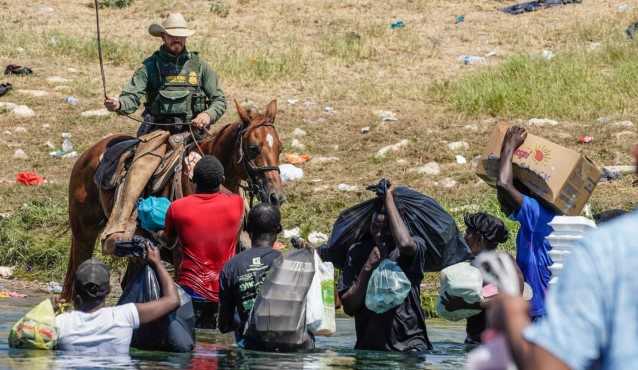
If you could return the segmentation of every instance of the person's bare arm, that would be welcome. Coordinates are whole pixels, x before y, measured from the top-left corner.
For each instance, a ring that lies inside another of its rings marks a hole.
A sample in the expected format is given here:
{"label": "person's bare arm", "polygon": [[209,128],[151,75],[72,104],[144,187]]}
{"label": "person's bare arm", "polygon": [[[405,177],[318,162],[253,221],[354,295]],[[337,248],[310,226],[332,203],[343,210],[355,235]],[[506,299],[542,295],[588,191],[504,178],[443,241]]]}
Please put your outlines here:
{"label": "person's bare arm", "polygon": [[490,303],[489,316],[491,325],[504,334],[507,340],[512,356],[519,370],[542,370],[546,369],[563,370],[569,370],[568,366],[555,356],[543,348],[524,339],[523,334],[524,329],[531,324],[528,314],[528,304],[522,297],[513,297],[505,294],[501,294]]}
{"label": "person's bare arm", "polygon": [[372,250],[367,261],[361,270],[356,280],[346,292],[340,295],[343,309],[346,314],[350,316],[353,316],[362,309],[364,305],[368,282],[373,271],[379,263],[381,259],[380,251],[378,247],[375,246]]}
{"label": "person's bare arm", "polygon": [[515,152],[522,144],[525,140],[527,133],[525,129],[519,126],[514,126],[508,129],[503,142],[500,155],[499,175],[497,181],[497,197],[503,211],[508,215],[510,215],[518,210],[523,203],[524,195],[515,188],[513,181],[513,175],[512,160]]}
{"label": "person's bare arm", "polygon": [[397,247],[398,247],[401,255],[410,256],[414,256],[416,253],[416,244],[402,218],[396,206],[394,198],[394,188],[390,187],[386,192],[385,201],[386,212],[387,212],[390,229]]}
{"label": "person's bare arm", "polygon": [[180,302],[176,287],[173,280],[168,272],[161,262],[159,249],[153,247],[149,247],[147,260],[154,269],[157,275],[163,295],[159,300],[150,302],[136,304],[139,316],[140,324],[148,323],[163,317],[179,307]]}

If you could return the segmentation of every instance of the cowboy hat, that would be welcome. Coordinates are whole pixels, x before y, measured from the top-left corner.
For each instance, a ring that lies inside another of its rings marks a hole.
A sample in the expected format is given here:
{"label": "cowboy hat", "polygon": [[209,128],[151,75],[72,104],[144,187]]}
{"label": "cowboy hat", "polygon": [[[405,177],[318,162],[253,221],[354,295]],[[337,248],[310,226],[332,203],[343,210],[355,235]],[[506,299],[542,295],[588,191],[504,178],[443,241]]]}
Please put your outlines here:
{"label": "cowboy hat", "polygon": [[170,13],[168,17],[163,21],[161,25],[156,23],[152,24],[149,28],[149,32],[152,36],[157,37],[161,37],[161,35],[165,33],[170,36],[179,37],[187,37],[191,36],[196,33],[194,30],[190,30],[185,19],[181,13]]}

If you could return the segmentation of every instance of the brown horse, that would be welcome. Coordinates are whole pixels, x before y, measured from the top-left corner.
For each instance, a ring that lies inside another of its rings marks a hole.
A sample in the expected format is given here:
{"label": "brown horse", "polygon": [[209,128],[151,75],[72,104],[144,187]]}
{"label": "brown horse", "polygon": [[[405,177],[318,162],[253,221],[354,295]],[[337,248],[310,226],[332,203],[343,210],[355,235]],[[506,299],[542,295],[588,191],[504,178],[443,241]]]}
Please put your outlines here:
{"label": "brown horse", "polygon": [[[240,121],[223,127],[213,136],[200,141],[199,146],[203,154],[216,156],[225,167],[225,179],[224,186],[235,193],[239,192],[242,179],[248,184],[248,192],[252,197],[257,196],[260,201],[279,206],[284,200],[278,165],[282,146],[274,125],[277,108],[276,101],[272,100],[267,106],[264,114],[248,111],[235,102]],[[113,204],[114,192],[102,192],[94,182],[94,176],[101,157],[112,140],[122,138],[124,135],[113,135],[104,138],[82,154],[76,162],[71,172],[69,188],[69,218],[72,235],[72,241],[68,266],[62,296],[68,300],[72,295],[75,272],[79,264],[92,256],[96,240],[101,230],[105,225]],[[182,191],[184,195],[193,194],[193,187],[187,175],[183,170],[182,175]]]}

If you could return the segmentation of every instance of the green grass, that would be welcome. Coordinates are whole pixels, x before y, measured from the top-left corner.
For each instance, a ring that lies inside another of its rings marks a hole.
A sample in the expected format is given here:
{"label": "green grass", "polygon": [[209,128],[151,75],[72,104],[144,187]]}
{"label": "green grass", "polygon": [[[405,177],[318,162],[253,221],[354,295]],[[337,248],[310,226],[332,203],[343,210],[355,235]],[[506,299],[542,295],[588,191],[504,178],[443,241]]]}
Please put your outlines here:
{"label": "green grass", "polygon": [[580,49],[557,54],[554,59],[546,60],[538,56],[522,55],[513,56],[498,66],[485,68],[454,82],[445,82],[437,84],[433,89],[434,93],[451,104],[456,110],[470,116],[488,115],[506,117],[548,117],[578,120],[591,120],[609,114],[637,113],[638,95],[638,47],[636,43],[618,42],[611,42],[595,50]]}
{"label": "green grass", "polygon": [[355,32],[348,32],[341,34],[333,34],[326,37],[320,42],[320,49],[322,53],[335,57],[342,60],[347,63],[353,63],[358,61],[372,58],[375,54],[375,50],[369,45],[364,36]]}

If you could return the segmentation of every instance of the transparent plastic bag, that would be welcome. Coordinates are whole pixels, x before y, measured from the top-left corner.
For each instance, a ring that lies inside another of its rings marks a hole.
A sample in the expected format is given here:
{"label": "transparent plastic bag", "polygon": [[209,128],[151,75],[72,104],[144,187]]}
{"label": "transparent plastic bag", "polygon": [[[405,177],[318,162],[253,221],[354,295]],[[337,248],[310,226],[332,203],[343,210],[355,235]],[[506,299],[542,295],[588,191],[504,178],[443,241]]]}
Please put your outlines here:
{"label": "transparent plastic bag", "polygon": [[411,288],[411,283],[403,271],[396,262],[385,258],[373,272],[368,284],[365,301],[366,307],[375,313],[382,314],[399,305],[405,300]]}

